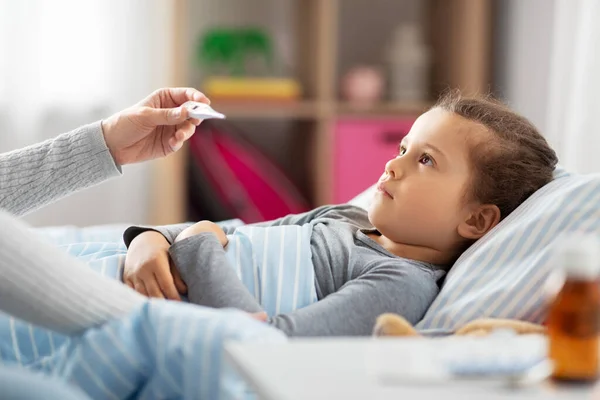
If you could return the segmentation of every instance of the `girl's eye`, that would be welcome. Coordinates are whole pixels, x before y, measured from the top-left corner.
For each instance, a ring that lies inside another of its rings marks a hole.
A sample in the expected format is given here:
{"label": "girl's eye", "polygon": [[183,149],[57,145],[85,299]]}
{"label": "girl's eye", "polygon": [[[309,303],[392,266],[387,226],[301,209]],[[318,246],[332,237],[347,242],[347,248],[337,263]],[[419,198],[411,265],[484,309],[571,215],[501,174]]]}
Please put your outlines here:
{"label": "girl's eye", "polygon": [[419,160],[420,163],[424,165],[433,166],[433,159],[427,154],[423,154]]}
{"label": "girl's eye", "polygon": [[399,151],[399,155],[401,156],[405,154],[406,152],[406,148],[404,146],[400,146]]}

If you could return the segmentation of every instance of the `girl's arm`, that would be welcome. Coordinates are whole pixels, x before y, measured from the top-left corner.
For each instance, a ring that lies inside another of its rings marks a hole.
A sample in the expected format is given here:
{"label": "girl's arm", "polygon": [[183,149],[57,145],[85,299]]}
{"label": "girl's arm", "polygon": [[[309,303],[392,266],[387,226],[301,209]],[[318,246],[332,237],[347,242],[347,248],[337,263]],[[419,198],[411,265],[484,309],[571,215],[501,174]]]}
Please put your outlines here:
{"label": "girl's arm", "polygon": [[[329,205],[319,207],[307,212],[299,214],[292,214],[275,220],[251,224],[249,226],[263,227],[289,225],[303,225],[309,223],[315,219],[329,215],[333,218],[339,219],[344,218],[346,208],[355,208],[352,206],[346,205],[333,206]],[[170,244],[175,243],[175,239],[186,229],[192,226],[194,223],[183,223],[179,224],[152,227],[142,226],[133,226],[128,228],[124,233],[124,241],[128,247],[135,237],[144,232],[151,230],[157,231],[163,235]],[[231,234],[236,228],[223,227],[225,234]]]}
{"label": "girl's arm", "polygon": [[348,282],[337,291],[311,305],[289,314],[278,315],[268,319],[268,323],[280,329],[289,336],[367,336],[371,334],[378,316],[385,313],[395,313],[401,315],[412,324],[418,323],[439,291],[434,277],[428,272],[413,266],[404,266],[395,261],[388,259],[379,262],[365,274]]}
{"label": "girl's arm", "polygon": [[169,252],[172,262],[187,286],[187,292],[190,302],[199,305],[217,308],[231,307],[252,313],[262,312],[262,307],[237,276],[234,269],[229,265],[223,245],[212,232],[202,232],[177,242],[169,248]]}
{"label": "girl's arm", "polygon": [[[134,226],[127,229],[124,233],[124,240],[129,249],[124,270],[124,281],[132,287],[136,287],[134,282],[150,280],[151,290],[138,290],[143,293],[155,297],[164,297],[175,300],[179,299],[178,291],[181,295],[185,293],[185,286],[180,280],[169,264],[166,248],[171,244],[175,243],[176,239],[185,231],[189,233],[195,230],[190,222],[182,224],[154,227],[148,227]],[[263,227],[289,225],[303,225],[316,219],[326,217],[338,220],[354,221],[357,208],[349,205],[341,205],[337,206],[323,206],[302,214],[291,215],[272,221],[254,224],[250,226]],[[224,227],[222,234],[232,234],[236,229]],[[162,235],[164,240],[156,239],[152,233]],[[364,224],[369,224],[365,216]],[[185,237],[189,236],[186,232]],[[221,238],[225,237],[221,234]]]}
{"label": "girl's arm", "polygon": [[[123,275],[124,282],[129,286],[145,296],[175,300],[180,300],[180,294],[187,294],[187,286],[181,277],[178,270],[170,263],[169,249],[170,245],[163,235],[158,232],[151,230],[138,235],[129,245]],[[215,235],[222,247],[226,247],[228,240],[226,234],[218,225],[209,221],[201,221],[183,230],[174,241],[178,242],[202,233],[210,233]]]}

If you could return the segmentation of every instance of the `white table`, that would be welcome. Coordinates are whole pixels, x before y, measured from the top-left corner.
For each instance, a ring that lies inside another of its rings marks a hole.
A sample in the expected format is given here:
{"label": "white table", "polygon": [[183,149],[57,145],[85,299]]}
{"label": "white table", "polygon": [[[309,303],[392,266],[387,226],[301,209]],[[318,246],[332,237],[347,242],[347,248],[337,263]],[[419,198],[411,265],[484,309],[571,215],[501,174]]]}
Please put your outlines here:
{"label": "white table", "polygon": [[380,379],[381,375],[376,370],[382,358],[387,362],[410,363],[412,357],[422,357],[425,351],[437,351],[429,340],[417,339],[385,340],[336,338],[332,339],[293,340],[287,343],[271,344],[230,343],[226,345],[227,358],[262,399],[267,400],[374,399],[438,399],[442,400],[485,399],[577,399],[600,398],[600,384],[590,387],[558,386],[549,381],[519,389],[511,388],[505,383],[485,381],[475,382],[456,381],[444,382],[396,382],[392,384],[383,384]]}

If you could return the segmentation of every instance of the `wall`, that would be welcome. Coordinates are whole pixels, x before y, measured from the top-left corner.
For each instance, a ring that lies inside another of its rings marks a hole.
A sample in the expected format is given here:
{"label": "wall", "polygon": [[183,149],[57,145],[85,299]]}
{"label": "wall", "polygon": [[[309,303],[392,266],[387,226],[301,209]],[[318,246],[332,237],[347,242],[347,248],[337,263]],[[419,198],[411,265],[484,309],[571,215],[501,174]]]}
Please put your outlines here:
{"label": "wall", "polygon": [[503,99],[509,103],[511,107],[527,117],[543,132],[547,125],[547,99],[549,92],[549,75],[554,17],[554,0],[502,0],[497,2],[497,13],[495,65],[494,78],[496,89]]}

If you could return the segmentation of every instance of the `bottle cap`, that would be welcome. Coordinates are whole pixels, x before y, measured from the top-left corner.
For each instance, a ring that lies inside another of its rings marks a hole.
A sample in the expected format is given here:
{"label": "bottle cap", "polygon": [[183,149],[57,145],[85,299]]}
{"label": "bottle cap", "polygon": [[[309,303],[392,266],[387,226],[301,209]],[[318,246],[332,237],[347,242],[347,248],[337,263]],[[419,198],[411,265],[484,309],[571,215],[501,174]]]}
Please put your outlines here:
{"label": "bottle cap", "polygon": [[589,279],[594,279],[600,275],[600,240],[596,235],[588,233],[578,233],[567,236],[564,242],[561,246],[560,257],[565,272],[567,277]]}

